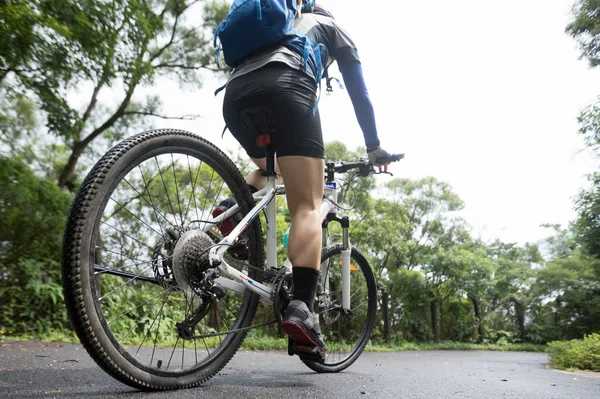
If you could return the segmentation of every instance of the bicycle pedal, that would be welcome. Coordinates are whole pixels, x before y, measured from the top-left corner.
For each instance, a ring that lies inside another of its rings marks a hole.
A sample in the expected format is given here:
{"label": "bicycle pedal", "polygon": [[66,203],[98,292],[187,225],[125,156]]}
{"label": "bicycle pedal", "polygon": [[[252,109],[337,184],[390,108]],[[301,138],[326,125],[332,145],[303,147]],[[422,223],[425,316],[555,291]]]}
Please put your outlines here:
{"label": "bicycle pedal", "polygon": [[300,345],[291,339],[288,338],[288,352],[289,356],[298,355],[302,361],[310,361],[320,363],[325,363],[325,353],[315,346]]}

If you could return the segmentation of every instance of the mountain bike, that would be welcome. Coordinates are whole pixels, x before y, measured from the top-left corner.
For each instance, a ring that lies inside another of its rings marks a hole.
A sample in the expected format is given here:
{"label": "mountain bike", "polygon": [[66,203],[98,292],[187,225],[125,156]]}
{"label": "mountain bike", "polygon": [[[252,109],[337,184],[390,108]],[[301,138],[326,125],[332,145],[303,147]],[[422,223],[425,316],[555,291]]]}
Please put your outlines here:
{"label": "mountain bike", "polygon": [[[250,330],[279,322],[293,293],[290,262],[277,265],[277,196],[285,194],[285,187],[275,185],[273,149],[267,145],[268,182],[266,188],[252,194],[238,169],[226,154],[200,136],[179,130],[163,129],[140,133],[116,145],[89,172],[73,202],[65,228],[62,271],[65,301],[72,324],[81,342],[95,362],[110,375],[133,387],[146,390],[178,389],[199,385],[219,372],[233,356]],[[364,255],[350,244],[348,216],[338,216],[338,194],[352,187],[347,184],[336,185],[336,173],[354,172],[353,178],[377,173],[366,159],[354,163],[326,163],[325,192],[321,206],[323,221],[323,242],[321,274],[315,303],[327,348],[323,358],[304,356],[300,359],[310,368],[318,372],[336,372],[346,369],[359,357],[367,343],[374,326],[377,304],[377,288],[373,273]],[[222,224],[237,217],[239,223],[225,236],[220,232]],[[233,206],[219,214],[214,211],[223,200],[233,201]],[[341,234],[327,235],[331,223],[341,224]],[[262,231],[263,217],[266,221],[266,243]],[[388,162],[401,160],[402,154],[389,158]],[[260,321],[252,324],[258,309]],[[290,341],[290,355],[296,349]]]}

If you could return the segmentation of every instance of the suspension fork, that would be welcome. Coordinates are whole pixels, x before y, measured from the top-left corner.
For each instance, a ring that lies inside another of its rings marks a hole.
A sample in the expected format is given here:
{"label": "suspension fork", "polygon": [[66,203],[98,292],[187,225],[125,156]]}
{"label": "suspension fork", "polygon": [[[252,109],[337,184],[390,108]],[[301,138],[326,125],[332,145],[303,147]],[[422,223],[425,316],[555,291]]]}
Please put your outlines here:
{"label": "suspension fork", "polygon": [[[351,275],[351,267],[350,263],[351,255],[351,245],[349,237],[349,219],[346,215],[341,218],[334,214],[328,214],[326,221],[323,224],[323,232],[325,233],[328,222],[333,221],[340,223],[342,230],[342,248],[341,252],[342,262],[341,268],[342,280],[342,308],[346,311],[350,311],[350,307],[351,289],[350,285]],[[324,281],[324,286],[327,291],[329,290],[329,286],[328,282],[329,274],[327,270],[323,270],[326,274],[326,281]],[[326,264],[321,266],[325,268],[328,268],[335,265]]]}
{"label": "suspension fork", "polygon": [[343,238],[341,256],[342,254],[342,306],[345,311],[350,311],[350,261],[351,249],[349,237],[349,219],[347,216],[343,216],[341,221]]}

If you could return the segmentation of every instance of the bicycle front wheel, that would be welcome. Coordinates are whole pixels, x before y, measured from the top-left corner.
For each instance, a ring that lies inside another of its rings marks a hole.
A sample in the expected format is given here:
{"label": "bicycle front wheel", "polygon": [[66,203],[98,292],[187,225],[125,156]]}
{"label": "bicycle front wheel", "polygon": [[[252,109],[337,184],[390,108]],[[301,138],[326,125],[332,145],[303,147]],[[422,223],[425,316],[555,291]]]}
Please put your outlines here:
{"label": "bicycle front wheel", "polygon": [[324,363],[304,361],[307,366],[316,372],[338,372],[344,370],[354,363],[363,351],[368,342],[373,329],[376,316],[377,298],[377,291],[376,282],[371,268],[367,260],[357,248],[351,247],[350,266],[350,310],[346,311],[342,307],[342,244],[324,248],[322,252],[320,281],[317,290],[317,299],[315,305],[315,310],[319,315],[320,324],[326,346],[325,359]]}
{"label": "bicycle front wheel", "polygon": [[[110,150],[91,170],[74,200],[66,225],[63,248],[63,282],[65,298],[72,325],[89,354],[110,375],[131,386],[146,390],[186,388],[200,384],[217,373],[233,356],[245,336],[245,331],[239,329],[251,325],[258,301],[258,296],[247,291],[243,296],[227,291],[212,296],[206,295],[203,278],[212,271],[207,261],[207,251],[222,239],[221,231],[212,221],[213,212],[224,199],[235,199],[244,215],[254,206],[252,196],[239,171],[226,155],[201,137],[182,131],[165,129],[146,132],[131,137]],[[263,243],[259,218],[246,228],[243,242],[239,243],[236,256],[227,253],[226,262],[254,277],[263,266]],[[248,262],[239,260],[240,245],[246,256]]]}

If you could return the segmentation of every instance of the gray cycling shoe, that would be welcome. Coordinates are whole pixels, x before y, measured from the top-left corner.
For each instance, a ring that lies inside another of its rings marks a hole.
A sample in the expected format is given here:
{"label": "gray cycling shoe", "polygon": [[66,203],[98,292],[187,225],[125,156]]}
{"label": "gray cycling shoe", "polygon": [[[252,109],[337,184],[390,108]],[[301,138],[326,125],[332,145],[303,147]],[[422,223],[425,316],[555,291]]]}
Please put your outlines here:
{"label": "gray cycling shoe", "polygon": [[292,300],[288,306],[282,321],[282,328],[286,335],[293,340],[300,352],[304,348],[316,348],[318,352],[325,352],[325,344],[323,340],[319,323],[319,318],[318,314],[311,312],[305,302],[298,300]]}

